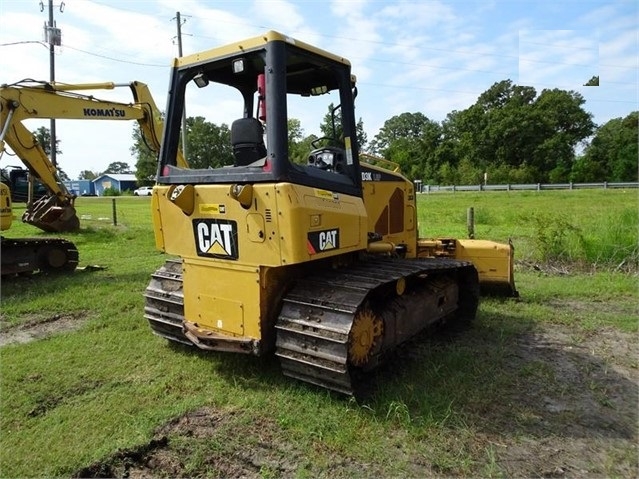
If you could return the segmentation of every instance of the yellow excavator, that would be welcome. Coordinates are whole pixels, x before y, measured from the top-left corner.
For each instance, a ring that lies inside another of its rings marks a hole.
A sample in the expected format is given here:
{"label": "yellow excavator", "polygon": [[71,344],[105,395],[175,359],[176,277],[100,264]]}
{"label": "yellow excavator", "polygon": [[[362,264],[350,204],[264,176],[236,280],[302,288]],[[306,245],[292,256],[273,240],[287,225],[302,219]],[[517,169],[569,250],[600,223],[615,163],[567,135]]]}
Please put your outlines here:
{"label": "yellow excavator", "polygon": [[[376,367],[393,350],[433,324],[447,322],[467,323],[475,317],[482,286],[497,285],[515,294],[512,246],[486,241],[418,238],[415,187],[393,164],[360,154],[354,109],[357,82],[347,59],[272,30],[263,35],[173,60],[164,132],[151,204],[157,249],[172,256],[153,276],[145,292],[145,316],[155,334],[205,350],[238,352],[259,355],[276,353],[285,375],[348,395],[357,395],[366,372]],[[181,119],[186,109],[219,107],[215,112],[228,111],[234,103],[237,117],[230,125],[234,163],[213,169],[189,169],[178,165]],[[333,134],[314,142],[305,165],[295,164],[289,156],[287,119],[314,116],[320,123],[329,105],[338,105],[331,110]]]}
{"label": "yellow excavator", "polygon": [[[163,125],[160,113],[146,84],[136,81],[119,85],[111,82],[75,84],[40,82],[25,80],[14,84],[0,86],[0,157],[5,154],[7,145],[27,168],[29,184],[26,209],[22,217],[23,222],[33,225],[46,232],[69,232],[79,230],[80,223],[75,208],[75,195],[69,192],[59,177],[56,169],[33,133],[26,128],[23,122],[29,119],[54,119],[138,121],[144,139],[152,151],[159,152]],[[78,263],[78,251],[73,243],[65,239],[45,237],[35,238],[7,238],[3,236],[1,247],[1,275],[30,273],[36,271],[74,271]],[[11,207],[11,187],[16,187],[15,179],[21,176],[3,175],[2,187],[2,231],[9,229],[13,218]],[[90,90],[111,90],[118,87],[129,87],[133,95],[133,103],[123,103],[99,99],[79,92]],[[35,195],[35,184],[46,187],[46,194]],[[178,153],[177,161],[182,166],[187,166],[184,158]]]}

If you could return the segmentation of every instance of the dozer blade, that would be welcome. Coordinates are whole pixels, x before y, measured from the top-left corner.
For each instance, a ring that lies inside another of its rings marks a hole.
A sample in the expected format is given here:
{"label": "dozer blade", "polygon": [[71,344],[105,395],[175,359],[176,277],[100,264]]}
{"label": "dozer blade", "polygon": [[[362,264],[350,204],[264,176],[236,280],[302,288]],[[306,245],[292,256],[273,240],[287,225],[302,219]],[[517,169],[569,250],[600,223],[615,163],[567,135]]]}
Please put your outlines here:
{"label": "dozer blade", "polygon": [[519,293],[516,289],[513,270],[514,264],[514,248],[511,242],[507,244],[484,240],[440,238],[436,239],[418,239],[418,257],[447,257],[470,262],[474,265],[478,272],[481,291],[483,295],[488,295],[512,297],[518,297]]}
{"label": "dozer blade", "polygon": [[70,232],[79,230],[80,222],[73,204],[61,204],[60,200],[55,196],[45,196],[35,201],[32,206],[28,207],[22,217],[22,221],[35,226],[46,232]]}
{"label": "dozer blade", "polygon": [[514,246],[510,243],[506,244],[485,240],[472,240],[456,240],[455,259],[472,262],[478,272],[480,287],[483,294],[512,297],[520,296],[515,285],[513,269],[514,263]]}

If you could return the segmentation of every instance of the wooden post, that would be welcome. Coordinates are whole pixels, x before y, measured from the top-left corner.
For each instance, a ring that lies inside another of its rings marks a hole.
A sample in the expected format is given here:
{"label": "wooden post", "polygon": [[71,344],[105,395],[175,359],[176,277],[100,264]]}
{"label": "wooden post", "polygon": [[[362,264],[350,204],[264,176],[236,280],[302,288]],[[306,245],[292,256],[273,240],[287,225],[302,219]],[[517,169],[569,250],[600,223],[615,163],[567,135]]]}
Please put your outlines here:
{"label": "wooden post", "polygon": [[116,226],[117,226],[117,221],[116,204],[116,200],[114,197],[112,200],[112,207],[113,225]]}
{"label": "wooden post", "polygon": [[470,206],[467,210],[467,224],[468,236],[471,240],[475,238],[474,223],[474,208]]}

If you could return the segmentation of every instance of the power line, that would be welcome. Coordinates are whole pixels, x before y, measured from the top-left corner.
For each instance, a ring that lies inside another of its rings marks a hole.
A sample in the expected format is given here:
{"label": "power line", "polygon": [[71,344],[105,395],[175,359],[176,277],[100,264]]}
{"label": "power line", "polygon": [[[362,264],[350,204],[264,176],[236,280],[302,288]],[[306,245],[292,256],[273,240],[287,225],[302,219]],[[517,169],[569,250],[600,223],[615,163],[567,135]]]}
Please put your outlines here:
{"label": "power line", "polygon": [[47,45],[42,41],[16,41],[18,42],[13,42],[0,44],[0,47],[5,46],[10,46],[24,44],[39,44],[47,49]]}
{"label": "power line", "polygon": [[[444,53],[477,56],[515,59],[519,61],[534,63],[543,63],[557,65],[565,65],[577,67],[590,67],[593,65],[585,65],[556,61],[528,60],[524,58],[520,55],[483,52],[479,51],[438,48],[426,46],[420,46],[421,50],[428,51],[435,51]],[[359,38],[318,33],[312,33],[314,35],[334,40],[345,40],[354,42],[365,43],[389,47],[410,48],[415,47],[412,45],[375,40],[367,40]],[[161,66],[156,64],[147,64],[122,60],[77,49],[79,51],[115,61],[156,67]],[[110,5],[104,2],[93,0],[93,3],[117,10],[140,14],[141,12],[131,9]],[[235,22],[226,20],[226,23],[251,27],[259,29],[269,29],[269,26],[245,22]],[[628,69],[634,69],[634,66],[607,64],[600,64],[599,67],[608,67]],[[524,42],[527,44],[549,47],[559,47],[559,45],[539,42]],[[456,70],[473,71],[479,73],[491,73],[500,74],[497,72],[493,72],[478,70],[450,67],[451,70]],[[188,34],[194,38],[209,39],[213,39],[214,37],[196,34]],[[190,17],[201,20],[210,20],[214,17],[204,16],[195,16],[191,15]],[[384,61],[391,64],[420,65],[408,62],[404,62]],[[291,33],[304,34],[310,33],[303,30],[292,30]],[[570,47],[566,46],[565,48],[579,49],[588,50],[588,48],[580,47]],[[366,59],[369,61],[383,61],[385,60]],[[447,67],[436,67],[432,66],[432,68],[440,68],[444,69]]]}
{"label": "power line", "polygon": [[65,45],[65,49],[66,48],[80,52],[86,54],[97,57],[106,59],[117,62],[142,66],[154,67],[167,68],[169,65],[169,63],[165,64],[155,64],[139,62],[125,60],[109,56],[88,51],[67,45]]}
{"label": "power line", "polygon": [[[475,57],[479,56],[503,58],[517,60],[522,60],[522,54],[515,55],[491,53],[476,51],[459,50],[428,47],[423,46],[419,50],[429,50],[452,54],[469,55]],[[314,33],[312,35],[332,39],[346,40],[356,42],[383,45],[387,47],[414,48],[414,45],[410,45],[371,40],[365,40],[357,38],[337,36],[325,34]],[[591,65],[582,65],[559,61],[551,62],[547,62],[532,60],[523,60],[528,62],[545,63],[560,65],[577,66],[591,67]],[[256,25],[243,22],[234,22],[226,21],[229,23],[263,29],[267,29],[270,27]],[[633,66],[606,64],[600,64],[600,66],[628,69],[632,69],[637,68]],[[193,38],[212,39],[217,39],[214,37],[196,34],[190,34]],[[409,62],[403,63],[389,60],[388,63],[397,63],[402,64],[415,65]],[[298,30],[294,30],[290,32],[303,34],[308,32]],[[198,18],[201,20],[207,20],[207,18],[194,16],[193,18]],[[367,61],[381,61],[369,58],[368,57]],[[457,68],[457,70],[462,70],[462,68]]]}
{"label": "power line", "polygon": [[[169,63],[165,64],[155,64],[131,61],[113,57],[85,50],[78,48],[65,44],[63,48],[64,48],[80,52],[89,55],[97,57],[102,58],[121,63],[132,64],[142,66],[166,68],[168,67]],[[41,41],[19,41],[17,42],[12,42],[8,43],[0,44],[0,47],[11,46],[25,44],[37,44],[41,45],[47,49],[47,44]]]}
{"label": "power line", "polygon": [[[466,91],[449,89],[426,87],[421,86],[405,85],[382,84],[378,83],[373,83],[362,81],[364,82],[358,82],[359,85],[366,85],[386,88],[390,88],[396,91],[407,90],[431,91],[453,93],[473,95],[477,95],[478,96],[485,92]],[[587,102],[623,103],[624,104],[636,104],[636,101],[626,100],[596,99],[588,99]],[[554,85],[546,85],[558,88]],[[525,86],[524,84],[519,86]]]}
{"label": "power line", "polygon": [[597,49],[597,45],[593,45],[592,47],[581,47],[566,45],[553,44],[545,43],[534,42],[522,41],[520,39],[519,45],[533,45],[542,46],[548,48],[559,48],[575,50],[593,51]]}

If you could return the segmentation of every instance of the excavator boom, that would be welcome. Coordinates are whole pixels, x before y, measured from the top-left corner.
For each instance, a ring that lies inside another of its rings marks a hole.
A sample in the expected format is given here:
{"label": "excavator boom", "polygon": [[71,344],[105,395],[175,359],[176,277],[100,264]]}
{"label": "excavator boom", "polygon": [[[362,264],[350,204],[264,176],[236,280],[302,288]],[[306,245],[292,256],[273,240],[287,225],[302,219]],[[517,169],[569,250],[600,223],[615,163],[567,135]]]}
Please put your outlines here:
{"label": "excavator boom", "polygon": [[[121,84],[111,82],[76,84],[36,82],[27,80],[11,85],[0,85],[0,155],[4,152],[7,144],[28,168],[31,177],[38,180],[47,188],[49,195],[34,201],[32,194],[27,203],[27,209],[21,220],[49,232],[75,231],[80,227],[74,206],[75,196],[69,192],[57,175],[57,171],[37,139],[23,124],[25,120],[33,118],[124,121],[137,120],[148,147],[155,152],[159,153],[163,124],[160,113],[146,84],[137,81]],[[124,103],[105,100],[77,92],[91,90],[111,90],[120,87],[129,87],[133,95],[132,103]],[[187,166],[184,158],[178,153],[178,162],[183,166]]]}
{"label": "excavator boom", "polygon": [[[25,127],[24,121],[31,119],[55,119],[137,121],[147,146],[154,152],[159,153],[163,126],[160,113],[147,86],[140,82],[117,84],[112,82],[75,84],[38,82],[27,80],[10,85],[0,85],[0,157],[9,147],[27,168],[29,185],[26,210],[21,220],[47,232],[71,232],[79,229],[80,223],[75,208],[75,197],[59,178],[56,166],[51,161],[33,133]],[[78,263],[78,252],[74,244],[64,239],[44,238],[6,238],[2,236],[2,275],[25,274],[37,271],[73,271]],[[123,103],[104,100],[80,92],[91,90],[112,90],[118,87],[129,87],[133,95],[133,102]],[[10,229],[12,219],[10,187],[15,187],[10,175],[3,176],[2,195],[2,230]],[[46,188],[46,194],[35,196],[36,181]],[[177,162],[185,168],[186,162],[178,151]]]}

